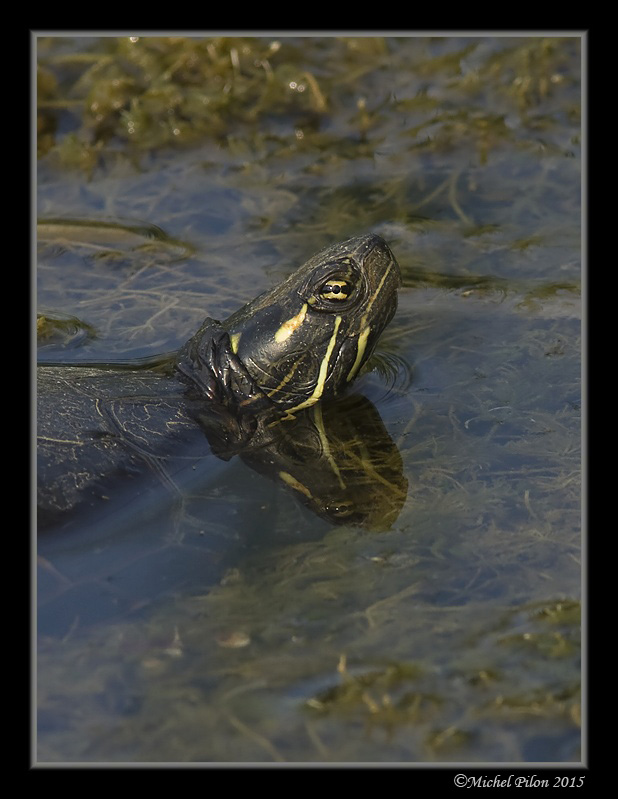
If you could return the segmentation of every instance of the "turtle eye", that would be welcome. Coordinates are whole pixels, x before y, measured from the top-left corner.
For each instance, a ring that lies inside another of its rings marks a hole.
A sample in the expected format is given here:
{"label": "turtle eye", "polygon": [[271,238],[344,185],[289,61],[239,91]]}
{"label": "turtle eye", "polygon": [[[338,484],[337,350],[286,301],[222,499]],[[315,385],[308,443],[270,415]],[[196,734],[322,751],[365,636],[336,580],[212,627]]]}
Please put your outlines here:
{"label": "turtle eye", "polygon": [[324,283],[320,290],[319,295],[321,299],[330,300],[337,302],[339,302],[347,300],[353,291],[354,287],[353,283],[347,280],[337,279],[331,279]]}

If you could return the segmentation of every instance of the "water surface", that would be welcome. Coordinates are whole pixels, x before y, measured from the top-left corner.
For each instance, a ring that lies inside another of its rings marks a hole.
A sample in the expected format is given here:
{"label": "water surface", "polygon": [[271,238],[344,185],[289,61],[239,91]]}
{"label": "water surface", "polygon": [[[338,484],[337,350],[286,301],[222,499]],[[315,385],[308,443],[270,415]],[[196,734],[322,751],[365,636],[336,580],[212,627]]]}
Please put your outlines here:
{"label": "water surface", "polygon": [[[226,462],[208,454],[197,476],[198,521],[189,537],[176,537],[170,509],[92,541],[87,536],[41,543],[37,672],[37,762],[580,762],[580,501],[580,194],[580,40],[575,37],[468,37],[187,39],[47,38],[39,40],[38,265],[39,363],[146,363],[183,345],[207,315],[222,319],[329,243],[371,230],[388,240],[405,276],[397,315],[386,331],[372,372],[360,378],[354,391],[371,401],[400,455],[407,493],[398,516],[380,529],[328,523],[297,502],[290,491],[234,458]],[[150,557],[135,558],[146,542],[153,547]]]}

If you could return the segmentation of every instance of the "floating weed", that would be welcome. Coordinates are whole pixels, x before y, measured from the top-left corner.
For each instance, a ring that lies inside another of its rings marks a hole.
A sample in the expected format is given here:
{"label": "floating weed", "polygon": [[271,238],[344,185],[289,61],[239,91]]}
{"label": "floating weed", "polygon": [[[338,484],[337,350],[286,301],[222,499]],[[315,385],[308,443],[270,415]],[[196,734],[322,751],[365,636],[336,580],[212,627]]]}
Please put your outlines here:
{"label": "floating weed", "polygon": [[526,632],[524,633],[506,636],[500,640],[501,645],[510,648],[519,649],[523,651],[535,651],[542,655],[552,658],[568,657],[576,650],[576,644],[557,632],[543,634]]}
{"label": "floating weed", "polygon": [[567,298],[572,297],[574,300],[580,296],[581,292],[581,284],[570,281],[552,282],[540,284],[525,291],[521,300],[517,303],[516,307],[529,312],[542,311],[544,302],[558,296],[563,295]]}
{"label": "floating weed", "polygon": [[570,687],[562,689],[557,693],[547,693],[541,690],[505,695],[499,695],[480,712],[484,714],[496,713],[506,715],[513,718],[529,716],[534,716],[549,719],[564,719],[580,727],[580,686],[578,682]]}
{"label": "floating weed", "polygon": [[36,331],[38,347],[43,347],[47,345],[52,345],[56,347],[69,348],[77,347],[89,340],[96,338],[96,330],[89,324],[73,316],[64,315],[57,312],[37,313]]}
{"label": "floating weed", "polygon": [[569,626],[580,624],[581,618],[581,606],[580,602],[573,600],[561,600],[547,604],[543,603],[531,611],[531,617],[552,624],[563,624]]}
{"label": "floating weed", "polygon": [[428,734],[425,739],[425,745],[432,754],[436,755],[445,756],[462,748],[468,746],[474,741],[475,735],[471,732],[453,725],[441,730],[435,730]]}
{"label": "floating weed", "polygon": [[[53,152],[61,164],[91,173],[103,155],[144,151],[164,146],[187,146],[210,138],[224,143],[235,128],[244,128],[247,141],[263,134],[263,126],[289,116],[295,139],[319,151],[320,118],[337,117],[360,144],[372,130],[378,133],[385,127],[385,113],[399,115],[408,136],[427,153],[438,153],[470,144],[483,165],[493,152],[513,138],[535,146],[540,115],[530,112],[573,82],[566,69],[578,39],[512,38],[513,46],[496,50],[475,38],[449,48],[445,40],[428,38],[337,37],[285,40],[263,37],[113,37],[91,40],[89,53],[60,52],[53,37],[39,38],[39,127],[46,133],[40,142],[41,152]],[[388,65],[400,77],[392,92],[369,101],[371,78]],[[69,134],[57,134],[54,118],[61,113],[72,119]],[[446,97],[433,97],[427,85],[431,80],[443,83]],[[521,115],[524,126],[516,131],[508,115]],[[497,105],[498,112],[483,111]],[[354,91],[365,82],[368,88]]]}
{"label": "floating weed", "polygon": [[145,264],[150,256],[151,263],[171,263],[188,258],[193,252],[191,245],[171,237],[155,224],[122,222],[110,220],[104,220],[69,218],[40,218],[37,223],[37,240],[40,258],[58,253],[72,253],[86,257],[112,261],[126,259],[132,263],[131,268],[136,269]]}
{"label": "floating weed", "polygon": [[306,708],[319,713],[348,716],[361,716],[370,727],[379,726],[390,729],[406,724],[423,721],[432,716],[442,703],[441,699],[436,695],[412,688],[423,674],[423,669],[416,664],[402,663],[392,664],[380,669],[350,673],[347,666],[347,656],[341,655],[337,668],[340,678],[340,683],[326,689],[305,701]]}

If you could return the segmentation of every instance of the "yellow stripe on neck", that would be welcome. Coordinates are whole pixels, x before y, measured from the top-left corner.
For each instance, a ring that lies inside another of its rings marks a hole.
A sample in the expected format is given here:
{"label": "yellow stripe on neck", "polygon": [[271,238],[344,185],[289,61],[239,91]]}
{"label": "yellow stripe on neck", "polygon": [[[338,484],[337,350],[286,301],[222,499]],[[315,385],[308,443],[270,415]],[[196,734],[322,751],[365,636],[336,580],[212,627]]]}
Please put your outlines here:
{"label": "yellow stripe on neck", "polygon": [[366,348],[367,340],[371,330],[370,326],[366,326],[359,336],[357,344],[357,353],[355,361],[348,374],[347,378],[347,382],[351,381],[355,376],[361,364],[364,353]]}
{"label": "yellow stripe on neck", "polygon": [[289,414],[314,404],[319,400],[322,395],[328,374],[328,369],[331,356],[335,346],[338,330],[343,317],[337,316],[335,320],[333,332],[327,348],[326,353],[321,363],[317,383],[312,395],[308,399],[296,406],[286,412]]}

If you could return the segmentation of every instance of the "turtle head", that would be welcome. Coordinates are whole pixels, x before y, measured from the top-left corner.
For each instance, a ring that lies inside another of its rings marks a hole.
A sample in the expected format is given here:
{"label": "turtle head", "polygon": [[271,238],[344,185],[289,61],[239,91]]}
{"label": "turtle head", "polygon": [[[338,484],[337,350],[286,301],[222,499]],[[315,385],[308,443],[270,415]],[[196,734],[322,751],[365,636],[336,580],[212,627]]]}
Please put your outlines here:
{"label": "turtle head", "polygon": [[286,279],[242,308],[221,324],[230,336],[232,350],[265,396],[281,409],[290,413],[310,406],[322,398],[331,398],[340,394],[354,379],[372,352],[383,330],[392,318],[397,306],[397,291],[402,282],[399,267],[387,244],[378,235],[370,234],[349,239],[322,250]]}

